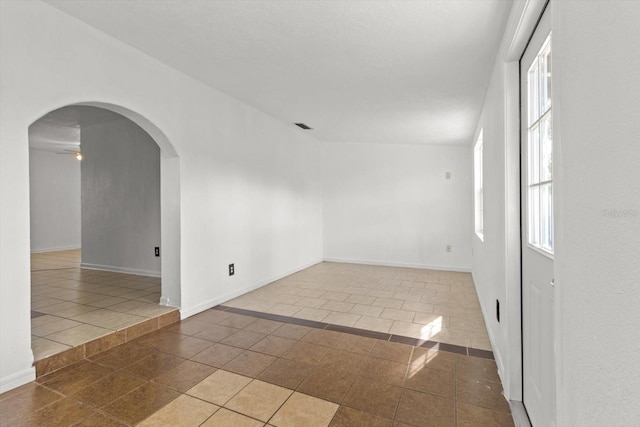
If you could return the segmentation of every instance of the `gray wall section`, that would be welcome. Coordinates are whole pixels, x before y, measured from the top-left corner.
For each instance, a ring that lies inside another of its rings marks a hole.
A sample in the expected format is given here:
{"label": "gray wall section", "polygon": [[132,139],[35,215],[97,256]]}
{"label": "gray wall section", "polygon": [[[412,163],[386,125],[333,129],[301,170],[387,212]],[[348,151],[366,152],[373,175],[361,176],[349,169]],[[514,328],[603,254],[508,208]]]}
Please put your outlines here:
{"label": "gray wall section", "polygon": [[82,165],[82,262],[84,266],[159,276],[161,269],[160,257],[154,256],[154,247],[160,246],[160,150],[154,140],[143,130],[127,118],[113,122],[83,127],[81,133],[83,158]]}
{"label": "gray wall section", "polygon": [[30,204],[31,252],[40,252],[76,248],[80,247],[81,242],[80,167],[80,162],[71,155],[60,155],[53,152],[29,149],[30,170]]}

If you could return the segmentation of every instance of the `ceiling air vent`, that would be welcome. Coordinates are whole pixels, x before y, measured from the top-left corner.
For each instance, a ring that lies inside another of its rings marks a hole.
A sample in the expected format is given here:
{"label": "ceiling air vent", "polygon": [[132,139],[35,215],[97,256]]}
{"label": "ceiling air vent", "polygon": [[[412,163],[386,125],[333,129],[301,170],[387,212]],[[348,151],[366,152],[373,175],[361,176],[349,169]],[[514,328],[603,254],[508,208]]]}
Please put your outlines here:
{"label": "ceiling air vent", "polygon": [[310,130],[313,128],[311,128],[305,124],[303,123],[294,123],[294,124],[302,129],[306,130]]}

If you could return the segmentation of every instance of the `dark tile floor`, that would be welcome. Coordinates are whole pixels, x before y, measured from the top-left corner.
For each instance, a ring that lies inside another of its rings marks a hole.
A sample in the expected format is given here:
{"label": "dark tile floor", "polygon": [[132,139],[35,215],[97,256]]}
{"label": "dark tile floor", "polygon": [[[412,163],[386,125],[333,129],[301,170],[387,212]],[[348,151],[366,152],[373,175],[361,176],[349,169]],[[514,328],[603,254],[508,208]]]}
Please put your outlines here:
{"label": "dark tile floor", "polygon": [[302,426],[361,427],[394,426],[513,426],[493,359],[460,354],[297,324],[261,318],[213,309],[39,378],[34,382],[0,395],[0,426],[157,426]]}

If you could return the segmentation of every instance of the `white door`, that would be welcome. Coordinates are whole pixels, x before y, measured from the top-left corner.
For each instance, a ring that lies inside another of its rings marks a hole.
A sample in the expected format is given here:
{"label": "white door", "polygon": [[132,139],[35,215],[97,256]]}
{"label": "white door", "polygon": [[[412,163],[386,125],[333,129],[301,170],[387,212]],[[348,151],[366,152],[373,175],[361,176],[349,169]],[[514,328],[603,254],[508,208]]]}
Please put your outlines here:
{"label": "white door", "polygon": [[520,62],[522,107],[521,130],[522,236],[523,357],[523,401],[533,427],[555,426],[555,375],[553,341],[554,334],[553,233],[553,189],[552,144],[551,65],[552,38],[549,12],[545,12]]}

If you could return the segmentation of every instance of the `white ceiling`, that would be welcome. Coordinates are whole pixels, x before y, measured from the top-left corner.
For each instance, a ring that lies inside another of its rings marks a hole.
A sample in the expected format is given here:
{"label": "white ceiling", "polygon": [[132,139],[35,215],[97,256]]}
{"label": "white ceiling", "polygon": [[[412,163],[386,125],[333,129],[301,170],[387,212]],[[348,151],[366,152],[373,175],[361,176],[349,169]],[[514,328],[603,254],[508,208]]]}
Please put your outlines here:
{"label": "white ceiling", "polygon": [[249,104],[287,123],[303,122],[313,128],[309,133],[319,139],[334,141],[430,144],[470,144],[500,40],[512,2],[508,0],[391,0],[387,1],[321,0],[217,0],[46,0],[53,6],[201,81]]}

